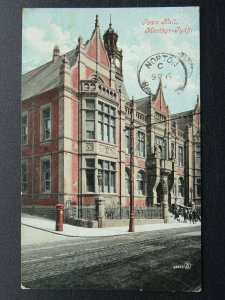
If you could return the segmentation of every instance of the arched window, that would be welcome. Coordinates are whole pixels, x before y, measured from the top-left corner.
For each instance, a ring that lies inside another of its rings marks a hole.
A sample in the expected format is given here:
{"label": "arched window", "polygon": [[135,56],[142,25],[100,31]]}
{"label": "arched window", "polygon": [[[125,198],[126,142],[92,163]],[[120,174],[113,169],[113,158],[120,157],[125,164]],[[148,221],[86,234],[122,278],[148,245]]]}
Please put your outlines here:
{"label": "arched window", "polygon": [[184,181],[182,177],[181,176],[178,180],[178,196],[180,197],[184,197]]}
{"label": "arched window", "polygon": [[137,175],[137,194],[140,195],[144,195],[145,193],[145,175],[143,171],[139,171]]}
{"label": "arched window", "polygon": [[129,169],[125,169],[125,192],[126,194],[130,194],[130,173]]}

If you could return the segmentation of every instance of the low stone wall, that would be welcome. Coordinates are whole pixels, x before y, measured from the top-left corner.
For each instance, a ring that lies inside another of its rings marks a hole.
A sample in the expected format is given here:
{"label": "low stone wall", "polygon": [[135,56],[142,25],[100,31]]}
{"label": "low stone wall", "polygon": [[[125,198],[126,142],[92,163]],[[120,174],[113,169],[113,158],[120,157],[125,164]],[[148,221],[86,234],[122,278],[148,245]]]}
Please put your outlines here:
{"label": "low stone wall", "polygon": [[27,213],[27,214],[39,216],[55,220],[56,218],[56,210],[55,206],[21,206],[21,210],[23,213]]}
{"label": "low stone wall", "polygon": [[76,226],[88,228],[98,228],[98,221],[96,220],[89,220],[79,219],[69,218],[65,218],[64,221],[64,223]]}
{"label": "low stone wall", "polygon": [[[116,227],[129,226],[129,219],[106,219],[104,224],[106,228],[107,227]],[[164,223],[164,219],[135,219],[135,225],[155,224],[160,224]]]}

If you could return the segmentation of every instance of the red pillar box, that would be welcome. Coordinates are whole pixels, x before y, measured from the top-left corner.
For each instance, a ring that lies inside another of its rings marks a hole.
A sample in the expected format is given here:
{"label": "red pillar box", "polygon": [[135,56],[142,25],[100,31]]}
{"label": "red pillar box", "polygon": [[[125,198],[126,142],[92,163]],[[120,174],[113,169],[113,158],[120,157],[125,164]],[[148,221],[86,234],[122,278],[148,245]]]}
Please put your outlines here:
{"label": "red pillar box", "polygon": [[63,231],[63,213],[64,205],[62,204],[57,204],[56,207],[57,211],[56,222],[56,231]]}

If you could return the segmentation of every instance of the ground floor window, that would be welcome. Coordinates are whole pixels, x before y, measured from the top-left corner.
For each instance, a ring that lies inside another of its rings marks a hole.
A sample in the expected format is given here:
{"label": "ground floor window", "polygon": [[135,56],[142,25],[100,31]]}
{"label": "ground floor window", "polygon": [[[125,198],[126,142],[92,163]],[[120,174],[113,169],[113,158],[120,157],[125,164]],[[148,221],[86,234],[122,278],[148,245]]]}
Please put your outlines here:
{"label": "ground floor window", "polygon": [[42,188],[43,192],[50,192],[51,190],[51,162],[50,158],[45,158],[47,159],[42,160]]}
{"label": "ground floor window", "polygon": [[130,173],[129,169],[126,169],[125,172],[125,191],[126,195],[129,195],[130,193]]}
{"label": "ground floor window", "polygon": [[145,176],[143,172],[141,171],[139,171],[137,175],[137,194],[140,195],[144,195],[145,193]]}
{"label": "ground floor window", "polygon": [[25,162],[22,162],[21,179],[22,179],[21,185],[22,193],[26,193],[28,188],[28,166],[27,161],[23,161]]}
{"label": "ground floor window", "polygon": [[116,191],[116,164],[113,162],[98,160],[98,172],[99,186],[99,190],[100,192],[109,193],[115,193]]}
{"label": "ground floor window", "polygon": [[93,159],[86,159],[86,191],[89,192],[95,192],[95,160]]}
{"label": "ground floor window", "polygon": [[195,190],[196,192],[196,197],[200,198],[201,196],[201,178],[196,178],[195,184],[196,188]]}

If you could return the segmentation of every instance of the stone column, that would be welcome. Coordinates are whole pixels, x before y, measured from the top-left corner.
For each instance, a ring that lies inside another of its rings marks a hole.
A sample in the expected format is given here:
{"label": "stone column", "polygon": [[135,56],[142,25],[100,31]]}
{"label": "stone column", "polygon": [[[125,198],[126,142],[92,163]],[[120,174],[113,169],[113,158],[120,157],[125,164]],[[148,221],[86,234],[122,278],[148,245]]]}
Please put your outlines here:
{"label": "stone column", "polygon": [[98,223],[98,228],[102,228],[105,227],[105,201],[103,196],[99,196],[97,197],[96,198],[96,211]]}

